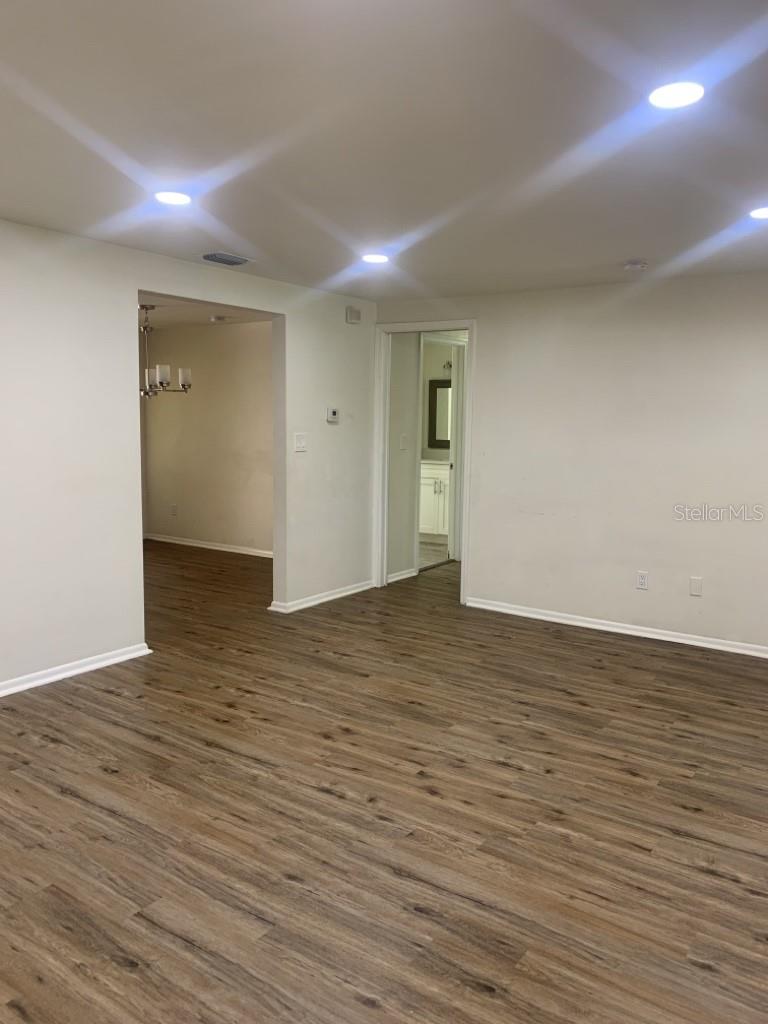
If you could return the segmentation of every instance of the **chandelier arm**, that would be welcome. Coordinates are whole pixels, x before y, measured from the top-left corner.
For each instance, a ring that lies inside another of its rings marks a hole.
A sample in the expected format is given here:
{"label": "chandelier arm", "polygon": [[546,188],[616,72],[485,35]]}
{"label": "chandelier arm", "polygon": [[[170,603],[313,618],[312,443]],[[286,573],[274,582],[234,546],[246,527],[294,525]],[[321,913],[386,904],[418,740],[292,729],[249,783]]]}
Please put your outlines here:
{"label": "chandelier arm", "polygon": [[149,340],[152,329],[149,320],[149,312],[156,307],[149,304],[140,304],[139,308],[143,313],[143,319],[139,325],[144,345],[144,356],[145,382],[143,387],[140,386],[140,393],[143,397],[152,398],[159,390],[150,383],[149,360]]}
{"label": "chandelier arm", "polygon": [[[153,330],[149,320],[149,312],[156,307],[148,304],[142,304],[138,306],[144,315],[139,327],[143,340],[144,347],[145,381],[144,386],[140,386],[140,396],[147,398],[151,398],[159,394],[168,393],[179,393],[188,394],[191,388],[190,370],[179,371],[180,386],[171,386],[170,381],[160,381],[157,374],[154,382],[150,382],[149,350],[150,336]],[[182,383],[182,372],[186,377]],[[166,372],[170,375],[170,366]]]}

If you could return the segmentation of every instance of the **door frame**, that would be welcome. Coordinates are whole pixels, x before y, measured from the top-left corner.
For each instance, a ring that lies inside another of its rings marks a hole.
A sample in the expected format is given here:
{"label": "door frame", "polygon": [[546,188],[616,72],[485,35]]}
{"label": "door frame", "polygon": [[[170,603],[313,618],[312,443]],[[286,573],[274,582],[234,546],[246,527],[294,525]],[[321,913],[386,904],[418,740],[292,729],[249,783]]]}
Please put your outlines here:
{"label": "door frame", "polygon": [[[387,529],[388,507],[389,429],[389,399],[391,364],[391,335],[403,333],[426,333],[434,331],[466,330],[469,336],[466,343],[455,343],[465,349],[462,411],[463,417],[463,449],[461,455],[461,563],[460,603],[465,605],[469,572],[469,550],[473,373],[476,348],[476,321],[472,319],[448,320],[377,324],[374,355],[373,485],[372,490],[372,577],[376,587],[387,586]],[[419,405],[422,401],[421,378],[419,380]],[[422,342],[420,338],[420,367]]]}
{"label": "door frame", "polygon": [[451,454],[449,473],[450,502],[448,544],[448,554],[450,559],[462,560],[463,550],[463,539],[462,532],[463,510],[461,498],[464,492],[463,488],[465,431],[466,422],[464,416],[465,372],[467,360],[467,345],[457,344],[455,348],[453,359],[455,365],[452,369],[452,390],[459,400],[451,403]]}

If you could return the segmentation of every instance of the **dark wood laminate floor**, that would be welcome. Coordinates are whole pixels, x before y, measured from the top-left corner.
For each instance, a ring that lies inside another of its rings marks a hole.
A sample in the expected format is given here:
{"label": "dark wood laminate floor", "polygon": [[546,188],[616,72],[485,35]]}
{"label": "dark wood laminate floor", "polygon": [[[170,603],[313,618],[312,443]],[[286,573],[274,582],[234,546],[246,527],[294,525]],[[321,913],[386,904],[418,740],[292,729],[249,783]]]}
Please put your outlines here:
{"label": "dark wood laminate floor", "polygon": [[421,569],[445,562],[449,560],[449,556],[448,539],[439,535],[421,534],[419,540],[419,568]]}
{"label": "dark wood laminate floor", "polygon": [[768,665],[760,661],[459,609],[457,566],[445,566],[403,583],[286,617],[268,614],[269,565],[257,559],[150,543],[147,549],[149,633],[154,656],[0,700],[0,1022],[52,1024],[228,1024],[406,1022],[425,1024],[764,1024],[768,1016]]}

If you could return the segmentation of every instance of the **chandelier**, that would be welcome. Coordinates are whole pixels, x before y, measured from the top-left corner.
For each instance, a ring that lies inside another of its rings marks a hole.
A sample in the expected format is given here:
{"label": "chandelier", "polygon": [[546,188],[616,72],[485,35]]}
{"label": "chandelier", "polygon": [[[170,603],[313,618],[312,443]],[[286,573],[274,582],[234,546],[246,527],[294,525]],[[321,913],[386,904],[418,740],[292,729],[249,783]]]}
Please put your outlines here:
{"label": "chandelier", "polygon": [[149,351],[150,337],[154,329],[149,322],[149,313],[157,307],[150,304],[140,304],[139,309],[143,315],[139,325],[139,329],[142,337],[144,353],[144,386],[140,388],[140,397],[149,398],[162,393],[188,393],[191,388],[191,370],[187,368],[178,368],[178,386],[171,386],[171,369],[169,364],[158,364],[154,367],[149,366]]}

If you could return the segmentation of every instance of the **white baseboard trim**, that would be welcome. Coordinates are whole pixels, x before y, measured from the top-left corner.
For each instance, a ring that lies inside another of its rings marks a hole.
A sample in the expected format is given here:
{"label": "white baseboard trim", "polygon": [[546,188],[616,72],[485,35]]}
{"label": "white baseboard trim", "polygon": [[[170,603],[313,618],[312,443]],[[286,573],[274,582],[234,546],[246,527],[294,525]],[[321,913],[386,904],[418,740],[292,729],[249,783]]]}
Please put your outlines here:
{"label": "white baseboard trim", "polygon": [[242,546],[225,544],[213,542],[196,540],[165,535],[151,534],[145,534],[143,539],[167,543],[215,550],[267,558],[273,558],[273,552]]}
{"label": "white baseboard trim", "polygon": [[272,602],[269,608],[270,611],[288,614],[320,604],[370,589],[375,585],[372,579],[366,581],[290,602]]}
{"label": "white baseboard trim", "polygon": [[571,614],[550,611],[479,598],[468,597],[466,603],[470,607],[533,619],[644,638],[652,639],[768,659],[768,646],[696,635],[599,619],[594,619]]}
{"label": "white baseboard trim", "polygon": [[6,696],[108,666],[132,659],[148,655],[152,652],[145,642],[43,670],[0,682],[0,697]]}
{"label": "white baseboard trim", "polygon": [[418,575],[418,569],[412,568],[391,574],[387,576],[387,584],[414,577]]}

